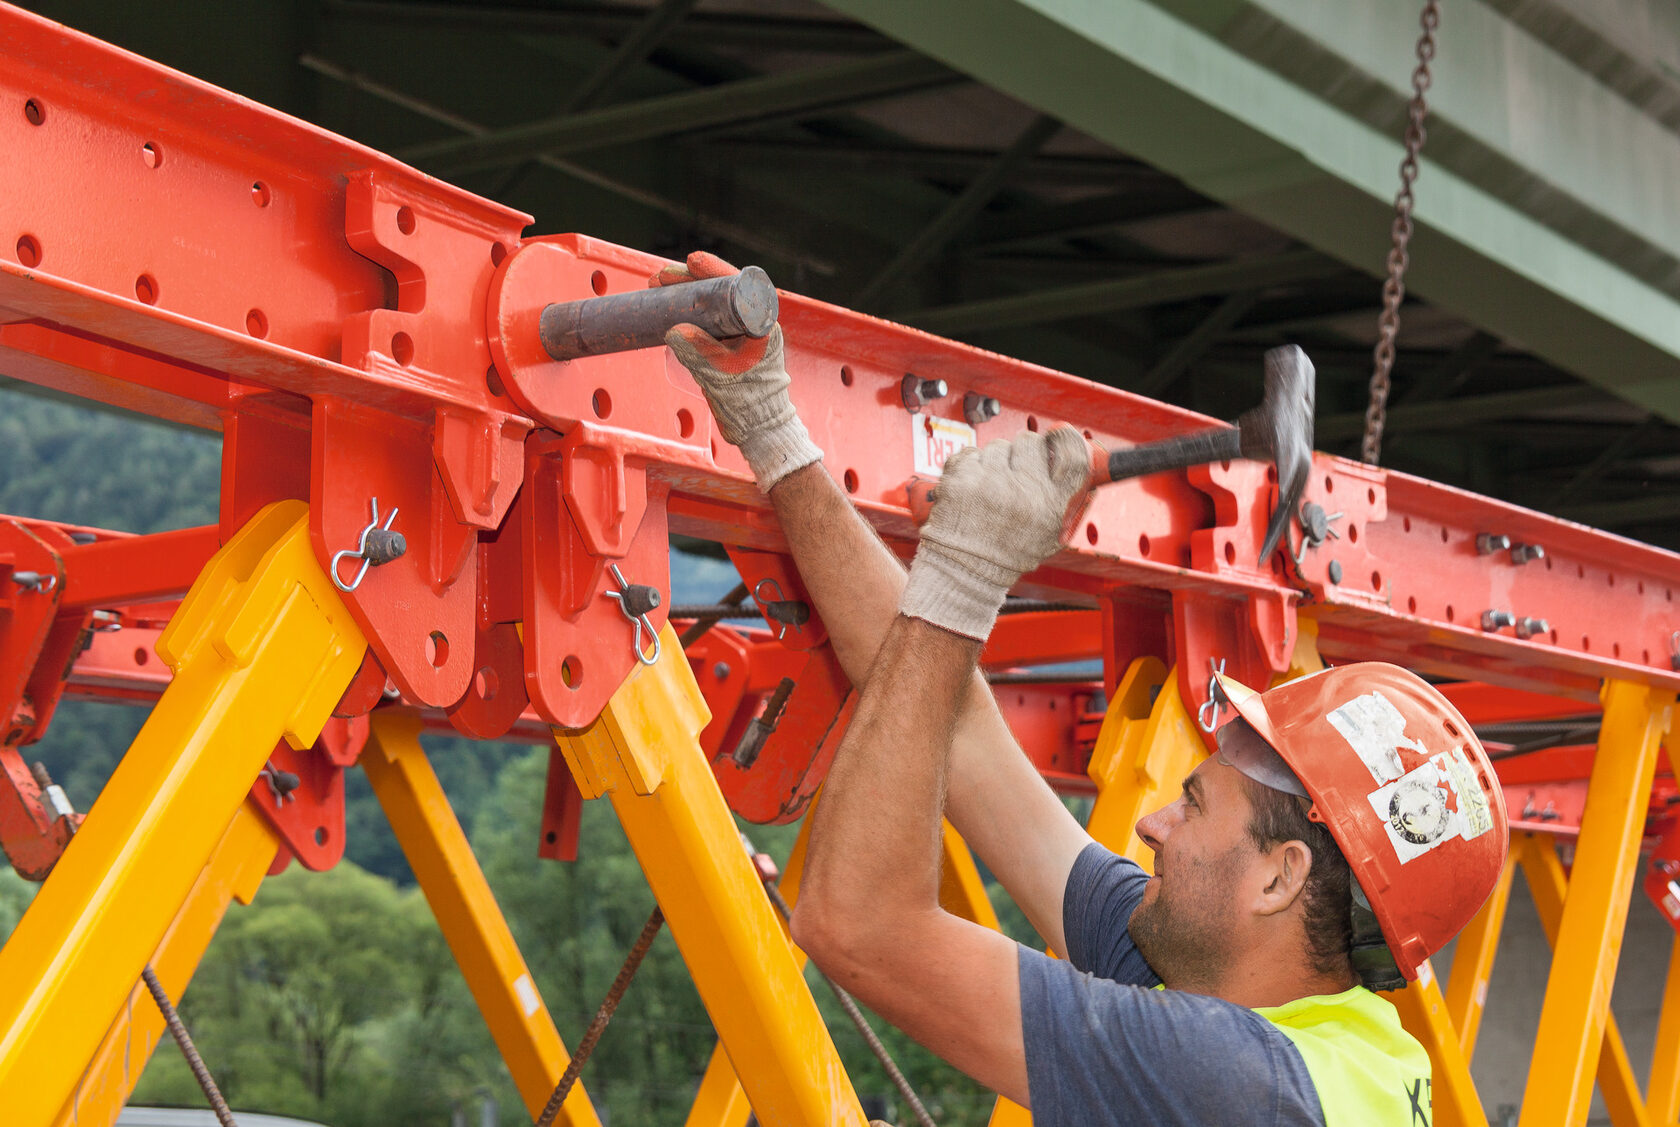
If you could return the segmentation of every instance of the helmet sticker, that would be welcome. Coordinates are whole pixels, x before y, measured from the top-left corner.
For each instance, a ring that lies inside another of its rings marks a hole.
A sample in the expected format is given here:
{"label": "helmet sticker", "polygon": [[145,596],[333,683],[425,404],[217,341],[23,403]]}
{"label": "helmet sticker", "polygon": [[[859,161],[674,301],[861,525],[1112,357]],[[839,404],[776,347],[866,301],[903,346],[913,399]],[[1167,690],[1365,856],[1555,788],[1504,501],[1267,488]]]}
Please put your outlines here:
{"label": "helmet sticker", "polygon": [[1405,718],[1383,693],[1374,691],[1368,694],[1356,697],[1329,713],[1327,719],[1344,738],[1370,771],[1375,782],[1380,785],[1398,779],[1405,773],[1398,751],[1399,747],[1408,747],[1426,756],[1429,751],[1419,742],[1405,736]]}
{"label": "helmet sticker", "polygon": [[1461,747],[1435,756],[1398,779],[1369,793],[1372,809],[1382,823],[1399,861],[1405,864],[1455,838],[1473,839],[1493,828],[1486,797],[1476,783],[1476,777]]}

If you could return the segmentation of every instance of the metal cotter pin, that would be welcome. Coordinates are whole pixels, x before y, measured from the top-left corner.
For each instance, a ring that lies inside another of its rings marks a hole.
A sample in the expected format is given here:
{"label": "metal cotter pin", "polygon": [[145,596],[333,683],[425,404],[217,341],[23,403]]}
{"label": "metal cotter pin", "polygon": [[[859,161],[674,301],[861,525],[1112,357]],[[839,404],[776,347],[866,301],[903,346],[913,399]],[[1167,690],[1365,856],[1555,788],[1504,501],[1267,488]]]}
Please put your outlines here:
{"label": "metal cotter pin", "polygon": [[[657,631],[646,615],[661,604],[658,589],[649,586],[630,584],[623,576],[617,564],[611,564],[608,569],[620,589],[602,593],[618,602],[621,612],[634,627],[632,647],[638,661],[644,665],[653,666],[660,658],[661,644]],[[652,642],[651,655],[644,652],[642,638],[644,629]]]}
{"label": "metal cotter pin", "polygon": [[1218,681],[1218,675],[1223,675],[1226,661],[1220,658],[1216,664],[1210,656],[1210,673],[1207,698],[1198,709],[1197,716],[1198,725],[1206,732],[1212,733],[1218,725],[1218,718],[1227,701],[1225,694]]}
{"label": "metal cotter pin", "polygon": [[[394,506],[381,524],[377,498],[370,498],[371,516],[369,524],[362,530],[356,548],[339,551],[331,557],[329,574],[335,586],[344,593],[354,592],[362,583],[370,566],[378,566],[395,560],[406,552],[406,540],[402,534],[392,530],[392,525],[398,514],[398,508]],[[341,559],[361,560],[361,567],[348,584],[340,578],[339,567]]]}

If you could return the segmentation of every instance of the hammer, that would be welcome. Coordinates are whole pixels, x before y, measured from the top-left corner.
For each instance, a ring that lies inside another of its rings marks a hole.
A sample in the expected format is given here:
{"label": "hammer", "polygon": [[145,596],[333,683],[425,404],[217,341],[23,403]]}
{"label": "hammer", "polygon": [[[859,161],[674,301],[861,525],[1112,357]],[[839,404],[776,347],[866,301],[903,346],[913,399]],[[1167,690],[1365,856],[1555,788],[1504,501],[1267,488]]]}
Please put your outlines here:
{"label": "hammer", "polygon": [[[1234,424],[1112,451],[1092,442],[1089,489],[1114,481],[1223,460],[1243,458],[1275,464],[1280,497],[1269,521],[1259,560],[1267,560],[1275,549],[1302,494],[1310,472],[1315,394],[1315,371],[1309,359],[1298,346],[1291,345],[1270,349],[1264,356],[1264,394],[1262,403],[1239,417]],[[925,524],[938,482],[913,478],[908,488],[910,514],[917,525]],[[1074,500],[1069,516],[1070,523],[1083,507],[1084,494]]]}
{"label": "hammer", "polygon": [[1243,414],[1231,425],[1108,452],[1100,444],[1092,443],[1092,486],[1119,480],[1240,457],[1275,464],[1280,495],[1267,527],[1259,558],[1266,561],[1276,547],[1301,496],[1310,473],[1315,403],[1315,369],[1303,350],[1293,344],[1271,349],[1264,354],[1264,393],[1262,403]]}

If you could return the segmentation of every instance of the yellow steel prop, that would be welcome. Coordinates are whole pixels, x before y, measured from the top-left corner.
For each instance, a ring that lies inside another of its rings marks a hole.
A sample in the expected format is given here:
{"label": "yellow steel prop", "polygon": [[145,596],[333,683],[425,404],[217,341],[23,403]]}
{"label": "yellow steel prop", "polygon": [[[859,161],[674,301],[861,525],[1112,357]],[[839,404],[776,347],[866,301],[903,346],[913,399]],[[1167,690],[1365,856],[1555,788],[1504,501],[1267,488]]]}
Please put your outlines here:
{"label": "yellow steel prop", "polygon": [[1628,682],[1607,681],[1601,693],[1604,713],[1568,894],[1557,930],[1553,959],[1523,1103],[1521,1127],[1557,1122],[1584,1123],[1592,1090],[1591,1078],[1605,1032],[1610,994],[1635,873],[1659,744],[1669,725],[1675,694]]}
{"label": "yellow steel prop", "polygon": [[696,737],[710,716],[674,633],[663,630],[663,657],[653,666],[637,666],[592,726],[555,734],[585,798],[609,796],[728,1054],[761,1122],[794,1127],[865,1123],[860,1106],[770,903],[751,864]]}
{"label": "yellow steel prop", "polygon": [[1132,662],[1109,703],[1087,770],[1098,790],[1086,827],[1096,842],[1148,868],[1151,853],[1134,831],[1139,818],[1177,798],[1183,778],[1206,754],[1205,747],[1179,693],[1176,675],[1155,657],[1145,657]]}
{"label": "yellow steel prop", "polygon": [[1516,851],[1514,847],[1509,854],[1494,890],[1478,913],[1459,935],[1454,950],[1452,968],[1445,995],[1448,1016],[1456,1031],[1467,1063],[1471,1060],[1486,1001],[1488,986],[1509,900],[1516,861]]}
{"label": "yellow steel prop", "polygon": [[158,642],[157,651],[175,673],[172,681],[0,955],[0,1082],[8,1127],[45,1127],[62,1108],[276,743],[283,737],[298,749],[311,745],[363,659],[365,640],[310,550],[305,504],[285,501],[265,508],[210,561]]}
{"label": "yellow steel prop", "polygon": [[[419,741],[421,720],[411,710],[376,711],[361,763],[531,1116],[540,1114],[570,1059],[459,823]],[[581,1082],[569,1092],[558,1121],[573,1127],[599,1127],[599,1120]]]}
{"label": "yellow steel prop", "polygon": [[[170,996],[179,999],[232,899],[248,905],[264,878],[277,850],[278,839],[266,820],[247,800],[235,814],[207,866],[203,869],[149,962]],[[136,981],[72,1094],[56,1118],[54,1127],[88,1127],[115,1122],[164,1032],[163,1016],[143,984]]]}

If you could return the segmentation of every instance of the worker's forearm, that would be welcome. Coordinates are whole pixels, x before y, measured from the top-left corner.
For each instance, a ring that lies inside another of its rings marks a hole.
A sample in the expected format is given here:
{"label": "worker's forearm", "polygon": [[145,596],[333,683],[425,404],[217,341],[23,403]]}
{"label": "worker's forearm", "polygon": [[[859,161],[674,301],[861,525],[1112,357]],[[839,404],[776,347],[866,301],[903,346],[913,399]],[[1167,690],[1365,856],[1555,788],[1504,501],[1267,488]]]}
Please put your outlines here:
{"label": "worker's forearm", "polygon": [[979,644],[916,620],[896,618],[890,627],[833,764],[816,814],[799,901],[832,937],[835,927],[867,926],[872,917],[889,918],[894,912],[930,910],[937,906],[940,868],[940,823],[954,711],[969,681]]}
{"label": "worker's forearm", "polygon": [[856,510],[820,462],[790,474],[768,493],[802,580],[818,614],[822,620],[842,668],[854,685],[861,685],[895,616],[906,579],[905,569]]}

